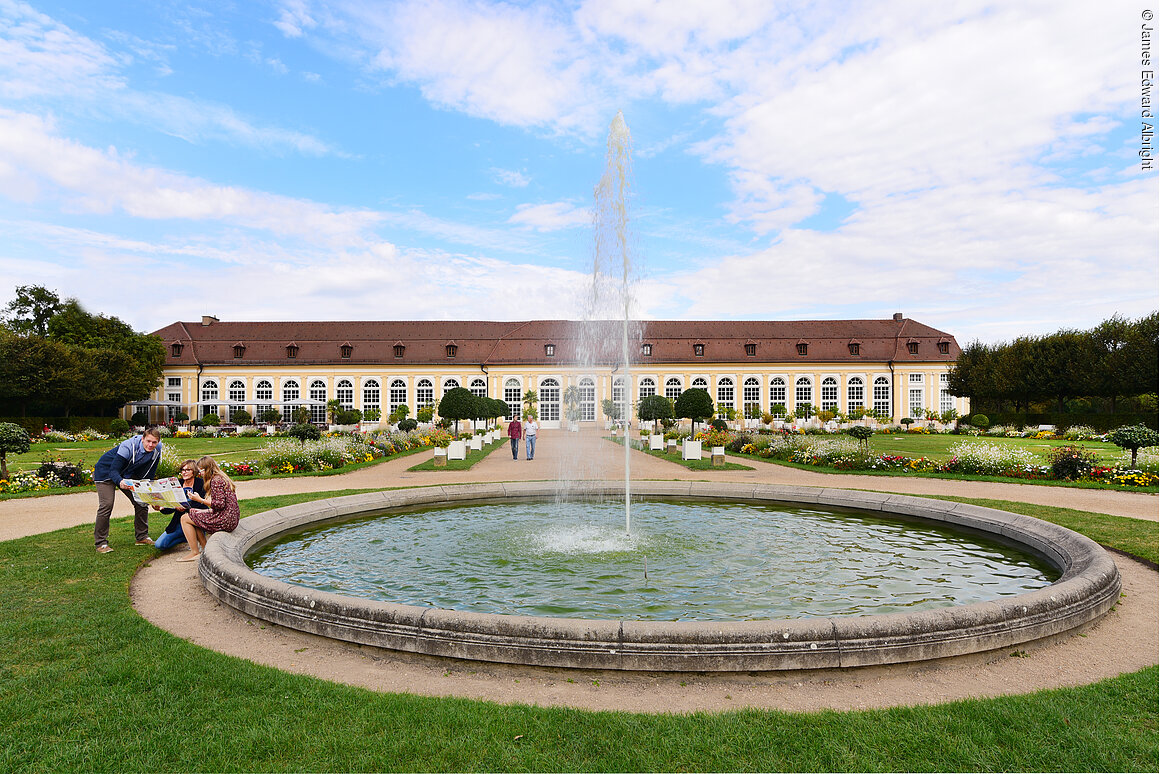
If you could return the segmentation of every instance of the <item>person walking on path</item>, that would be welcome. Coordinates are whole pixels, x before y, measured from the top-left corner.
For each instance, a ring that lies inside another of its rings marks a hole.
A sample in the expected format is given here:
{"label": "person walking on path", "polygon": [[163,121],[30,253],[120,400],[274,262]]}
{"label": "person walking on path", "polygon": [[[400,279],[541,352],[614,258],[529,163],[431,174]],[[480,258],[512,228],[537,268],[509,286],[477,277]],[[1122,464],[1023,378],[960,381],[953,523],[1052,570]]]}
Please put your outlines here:
{"label": "person walking on path", "polygon": [[104,453],[99,459],[94,469],[93,477],[98,496],[98,505],[95,522],[94,536],[97,553],[107,553],[113,550],[108,541],[110,520],[117,490],[121,489],[134,505],[134,525],[136,545],[146,546],[154,544],[149,535],[149,508],[133,499],[130,486],[125,479],[154,479],[162,454],[161,436],[157,427],[151,425],[145,429],[142,435],[131,437]]}
{"label": "person walking on path", "polygon": [[189,496],[191,504],[196,502],[205,507],[192,509],[181,516],[182,529],[190,548],[190,553],[176,561],[183,562],[197,561],[211,533],[222,531],[229,532],[236,528],[240,520],[240,513],[235,484],[210,456],[203,456],[198,462],[198,468],[207,492],[205,497],[192,491]]}
{"label": "person walking on path", "polygon": [[528,413],[522,427],[525,439],[528,460],[533,460],[535,455],[535,449],[538,430],[538,425],[534,415]]}
{"label": "person walking on path", "polygon": [[507,432],[511,445],[513,460],[518,460],[518,455],[519,443],[522,437],[521,422],[517,416],[509,422]]}

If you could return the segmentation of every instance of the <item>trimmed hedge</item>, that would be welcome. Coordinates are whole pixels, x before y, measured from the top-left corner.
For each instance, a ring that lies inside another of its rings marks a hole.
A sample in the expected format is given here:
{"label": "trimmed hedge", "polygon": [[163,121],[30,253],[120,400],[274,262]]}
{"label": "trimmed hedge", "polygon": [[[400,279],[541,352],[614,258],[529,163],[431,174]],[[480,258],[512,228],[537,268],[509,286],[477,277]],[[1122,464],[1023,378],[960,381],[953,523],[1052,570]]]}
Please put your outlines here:
{"label": "trimmed hedge", "polygon": [[64,417],[52,417],[28,416],[26,417],[0,417],[0,422],[8,422],[19,425],[35,437],[40,437],[45,425],[71,433],[90,428],[112,435],[111,423],[119,417],[114,416],[104,417],[86,417],[82,416]]}
{"label": "trimmed hedge", "polygon": [[998,424],[1022,427],[1050,424],[1060,429],[1077,425],[1086,425],[1102,432],[1106,432],[1123,426],[1142,424],[1153,429],[1160,429],[1160,417],[1156,414],[1134,413],[1063,413],[1055,412],[1047,413],[985,412],[989,418],[992,425]]}

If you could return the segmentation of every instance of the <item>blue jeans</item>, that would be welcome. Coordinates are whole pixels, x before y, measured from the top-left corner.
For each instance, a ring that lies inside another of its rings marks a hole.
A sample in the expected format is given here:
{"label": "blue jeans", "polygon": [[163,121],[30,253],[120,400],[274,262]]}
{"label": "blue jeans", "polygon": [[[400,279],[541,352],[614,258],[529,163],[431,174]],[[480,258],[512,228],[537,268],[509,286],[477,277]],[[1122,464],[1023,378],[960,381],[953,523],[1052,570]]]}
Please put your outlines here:
{"label": "blue jeans", "polygon": [[527,459],[529,460],[534,459],[536,440],[537,435],[532,435],[526,436]]}
{"label": "blue jeans", "polygon": [[514,460],[518,459],[519,439],[517,438],[510,438],[512,455]]}
{"label": "blue jeans", "polygon": [[165,532],[155,541],[154,547],[159,550],[166,550],[187,541],[182,530],[179,529],[175,532],[171,533]]}

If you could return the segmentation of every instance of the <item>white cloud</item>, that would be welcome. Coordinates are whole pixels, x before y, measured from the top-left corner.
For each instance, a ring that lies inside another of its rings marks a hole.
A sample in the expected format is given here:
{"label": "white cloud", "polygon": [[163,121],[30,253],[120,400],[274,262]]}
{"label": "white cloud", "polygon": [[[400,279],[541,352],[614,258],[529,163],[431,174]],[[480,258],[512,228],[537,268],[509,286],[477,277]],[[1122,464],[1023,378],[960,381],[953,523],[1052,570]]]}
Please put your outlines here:
{"label": "white cloud", "polygon": [[508,222],[515,225],[543,232],[579,227],[591,226],[592,220],[591,209],[579,207],[570,202],[555,202],[544,204],[518,204],[516,213],[510,217]]}
{"label": "white cloud", "polygon": [[[333,209],[311,202],[240,188],[214,185],[206,181],[140,165],[120,155],[116,149],[101,151],[58,136],[53,126],[38,116],[0,110],[0,179],[20,185],[15,198],[28,199],[53,196],[68,210],[107,214],[117,210],[136,218],[163,219],[217,220],[313,240],[355,241],[382,219],[380,215],[369,211]],[[7,184],[0,193],[11,195]]]}
{"label": "white cloud", "polygon": [[12,99],[24,99],[43,95],[62,96],[82,96],[95,91],[103,93],[123,88],[124,82],[118,71],[121,63],[97,43],[56,22],[25,3],[2,0],[0,4],[0,96]]}
{"label": "white cloud", "polygon": [[531,178],[524,173],[519,171],[496,168],[490,170],[493,180],[500,184],[512,187],[526,187],[531,182]]}

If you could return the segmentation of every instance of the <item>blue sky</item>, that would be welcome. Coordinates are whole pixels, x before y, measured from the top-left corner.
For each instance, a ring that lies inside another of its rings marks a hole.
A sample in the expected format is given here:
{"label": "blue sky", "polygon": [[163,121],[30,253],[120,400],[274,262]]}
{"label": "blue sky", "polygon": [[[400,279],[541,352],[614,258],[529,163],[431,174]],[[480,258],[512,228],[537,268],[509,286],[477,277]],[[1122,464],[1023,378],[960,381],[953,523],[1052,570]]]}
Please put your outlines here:
{"label": "blue sky", "polygon": [[620,109],[633,135],[632,254],[637,314],[646,318],[729,319],[883,318],[897,311],[957,335],[961,343],[1093,325],[1116,313],[1136,318],[1159,306],[1157,172],[1139,169],[1141,7],[1121,2],[776,3],[769,0],[533,2],[270,0],[263,2],[0,2],[0,277],[0,304],[21,284],[42,284],[145,331],[211,313],[222,319],[517,319],[577,317],[592,255],[593,188],[602,173],[608,125]]}

